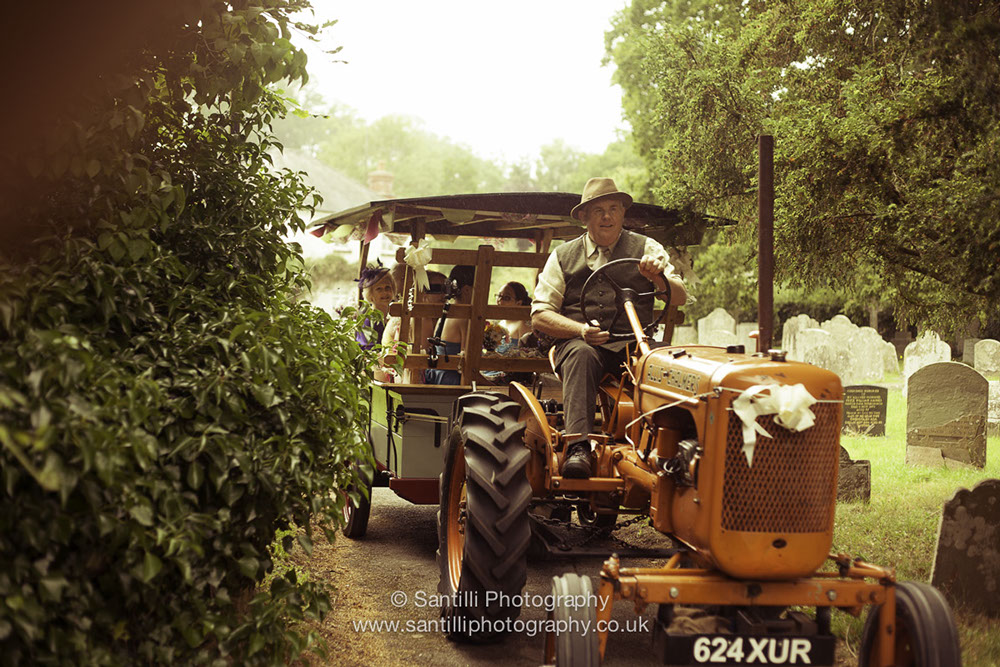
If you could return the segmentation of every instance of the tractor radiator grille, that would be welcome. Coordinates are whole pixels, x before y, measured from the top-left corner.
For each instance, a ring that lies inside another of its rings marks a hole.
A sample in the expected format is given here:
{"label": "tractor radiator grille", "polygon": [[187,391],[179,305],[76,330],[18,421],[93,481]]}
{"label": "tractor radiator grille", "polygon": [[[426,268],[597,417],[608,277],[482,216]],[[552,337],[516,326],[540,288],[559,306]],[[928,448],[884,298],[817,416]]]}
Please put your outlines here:
{"label": "tractor radiator grille", "polygon": [[751,468],[743,452],[742,422],[735,413],[730,412],[723,485],[722,526],[725,530],[754,532],[813,533],[829,530],[836,492],[836,475],[839,463],[839,405],[834,403],[818,403],[811,407],[816,416],[816,423],[809,429],[796,433],[775,424],[773,415],[759,417],[757,421],[772,437],[757,436]]}

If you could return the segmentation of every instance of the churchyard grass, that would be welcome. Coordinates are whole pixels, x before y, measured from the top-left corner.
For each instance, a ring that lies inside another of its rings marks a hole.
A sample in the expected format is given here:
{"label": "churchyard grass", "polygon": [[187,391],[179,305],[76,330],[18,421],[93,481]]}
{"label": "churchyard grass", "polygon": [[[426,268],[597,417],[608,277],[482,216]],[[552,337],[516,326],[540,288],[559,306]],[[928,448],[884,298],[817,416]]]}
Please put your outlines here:
{"label": "churchyard grass", "polygon": [[[929,582],[936,548],[937,532],[944,503],[960,488],[970,489],[983,479],[1000,477],[1000,437],[988,438],[986,469],[934,469],[904,465],[906,436],[906,402],[899,388],[889,385],[885,438],[843,436],[842,443],[853,459],[871,461],[871,502],[838,503],[833,550],[849,554],[879,565],[896,567],[897,579]],[[956,610],[963,653],[963,664],[967,667],[1000,665],[1000,626],[992,619],[960,609]],[[845,614],[834,614],[834,629],[856,652],[864,617],[855,619]]]}

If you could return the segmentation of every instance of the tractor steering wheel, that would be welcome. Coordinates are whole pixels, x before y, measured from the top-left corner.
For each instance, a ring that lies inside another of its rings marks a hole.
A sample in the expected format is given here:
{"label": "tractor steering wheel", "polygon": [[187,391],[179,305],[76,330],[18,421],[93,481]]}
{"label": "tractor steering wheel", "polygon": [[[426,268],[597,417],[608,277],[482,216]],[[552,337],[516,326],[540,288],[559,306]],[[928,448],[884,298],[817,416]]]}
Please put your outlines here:
{"label": "tractor steering wheel", "polygon": [[[634,264],[637,272],[640,259],[634,258],[624,258],[608,262],[593,272],[584,283],[580,297],[583,315],[586,321],[595,323],[604,331],[610,332],[619,319],[625,313],[624,304],[628,301],[635,301],[640,298],[650,297],[654,298],[658,296],[663,297],[666,303],[659,318],[643,328],[645,335],[650,337],[655,330],[667,317],[670,304],[671,292],[669,281],[664,275],[665,290],[656,290],[648,292],[637,292],[630,288],[620,286],[610,277],[609,272],[612,267],[618,267],[628,264]],[[592,316],[590,302],[587,298],[594,286],[602,280],[608,283],[615,292],[615,313],[608,324],[604,327],[604,322]],[[610,333],[610,340],[630,339],[635,336],[631,333]]]}

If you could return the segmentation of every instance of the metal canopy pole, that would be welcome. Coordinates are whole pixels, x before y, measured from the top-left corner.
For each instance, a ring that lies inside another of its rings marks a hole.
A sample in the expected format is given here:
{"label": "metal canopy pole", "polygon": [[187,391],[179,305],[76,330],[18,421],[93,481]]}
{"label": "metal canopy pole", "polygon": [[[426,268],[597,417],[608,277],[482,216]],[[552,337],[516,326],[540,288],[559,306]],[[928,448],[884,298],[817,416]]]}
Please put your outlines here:
{"label": "metal canopy pole", "polygon": [[774,137],[769,135],[759,135],[758,140],[759,163],[758,168],[758,327],[757,352],[765,352],[772,347],[773,331],[773,291],[774,269],[773,241],[774,205],[773,153]]}

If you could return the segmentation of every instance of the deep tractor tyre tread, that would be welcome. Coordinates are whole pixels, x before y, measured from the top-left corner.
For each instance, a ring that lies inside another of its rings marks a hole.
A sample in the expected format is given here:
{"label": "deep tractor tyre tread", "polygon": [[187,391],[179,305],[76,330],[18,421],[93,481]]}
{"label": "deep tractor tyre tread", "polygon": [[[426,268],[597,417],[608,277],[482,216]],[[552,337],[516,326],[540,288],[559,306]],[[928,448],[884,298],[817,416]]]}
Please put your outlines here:
{"label": "deep tractor tyre tread", "polygon": [[[898,582],[896,586],[896,625],[897,647],[900,641],[908,640],[910,657],[897,655],[897,664],[906,667],[961,667],[961,655],[957,627],[950,607],[942,594],[934,587],[922,582]],[[878,632],[879,606],[870,610],[863,627],[859,657],[859,667],[869,667]]]}
{"label": "deep tractor tyre tread", "polygon": [[[520,406],[501,394],[478,392],[463,396],[458,400],[456,425],[445,452],[445,466],[440,478],[441,504],[438,515],[439,546],[437,559],[441,575],[438,592],[456,600],[456,604],[444,603],[441,615],[449,621],[451,640],[487,642],[499,639],[505,632],[506,623],[520,616],[520,605],[502,604],[493,599],[487,604],[487,591],[501,593],[506,601],[521,595],[527,578],[527,552],[531,537],[528,509],[533,492],[525,474],[530,454],[523,442],[525,423],[519,422]],[[466,497],[465,531],[459,580],[455,583],[449,564],[449,517],[455,517],[449,490],[464,481]],[[464,479],[452,479],[456,450],[463,448]],[[489,629],[483,629],[483,621],[488,621]]]}
{"label": "deep tractor tyre tread", "polygon": [[552,615],[552,619],[567,629],[555,637],[556,667],[597,667],[600,663],[598,636],[596,629],[596,611],[595,606],[577,607],[564,604],[577,596],[585,596],[586,600],[594,600],[594,592],[590,578],[572,573],[552,578],[552,593],[557,603]]}

